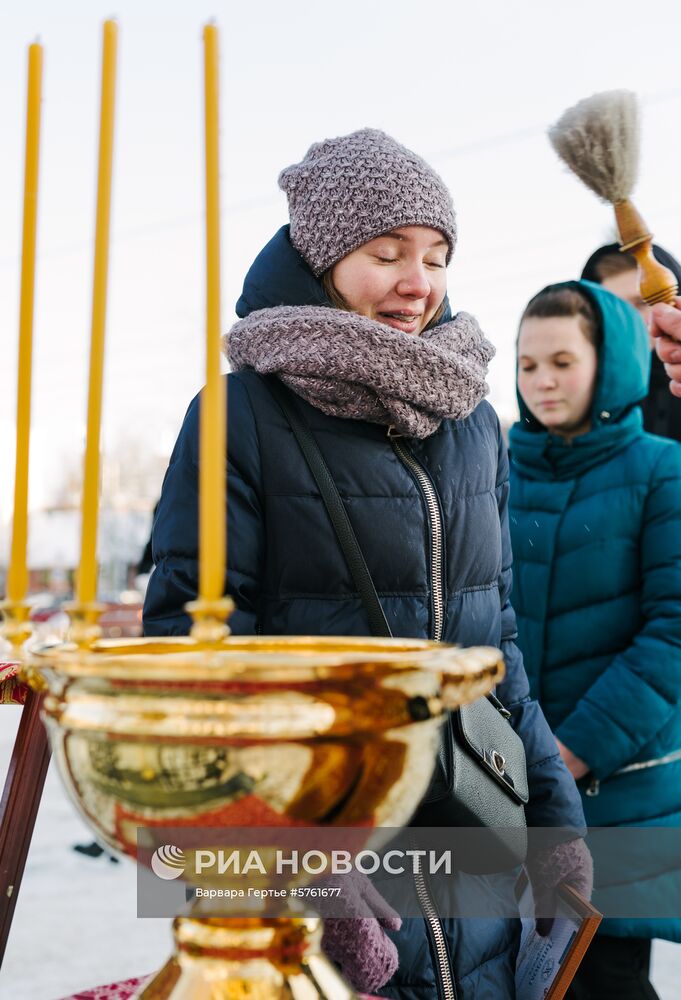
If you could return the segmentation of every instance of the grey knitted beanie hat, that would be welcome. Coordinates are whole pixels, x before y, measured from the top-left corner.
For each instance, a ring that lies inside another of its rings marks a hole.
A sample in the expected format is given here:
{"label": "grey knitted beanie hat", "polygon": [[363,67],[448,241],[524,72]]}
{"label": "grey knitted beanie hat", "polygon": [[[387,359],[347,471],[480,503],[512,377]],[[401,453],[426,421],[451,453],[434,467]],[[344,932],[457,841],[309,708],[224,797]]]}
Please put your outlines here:
{"label": "grey knitted beanie hat", "polygon": [[281,172],[278,183],[288,196],[291,242],[317,277],[352,251],[383,233],[402,226],[422,225],[440,230],[449,242],[448,264],[456,244],[456,219],[449,191],[440,177],[425,161],[380,130],[366,128],[344,136],[313,144],[301,162],[288,167]]}

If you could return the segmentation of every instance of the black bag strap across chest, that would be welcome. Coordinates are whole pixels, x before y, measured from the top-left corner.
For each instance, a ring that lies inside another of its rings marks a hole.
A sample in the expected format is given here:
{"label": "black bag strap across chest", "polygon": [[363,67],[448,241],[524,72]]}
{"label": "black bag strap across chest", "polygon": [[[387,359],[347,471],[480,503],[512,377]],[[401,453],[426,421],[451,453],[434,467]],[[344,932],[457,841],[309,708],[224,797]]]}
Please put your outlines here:
{"label": "black bag strap across chest", "polygon": [[274,375],[264,377],[268,388],[276,400],[289,424],[318,488],[337,537],[351,575],[368,617],[371,636],[391,637],[392,633],[379,600],[373,581],[338,489],[311,430],[295,399],[295,395]]}

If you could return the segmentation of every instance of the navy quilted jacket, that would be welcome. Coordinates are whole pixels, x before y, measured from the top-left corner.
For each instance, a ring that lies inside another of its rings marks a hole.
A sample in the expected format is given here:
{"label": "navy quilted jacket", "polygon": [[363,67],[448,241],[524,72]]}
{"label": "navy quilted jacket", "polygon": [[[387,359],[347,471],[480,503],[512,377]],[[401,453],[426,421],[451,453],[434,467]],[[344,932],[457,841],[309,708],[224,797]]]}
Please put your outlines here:
{"label": "navy quilted jacket", "polygon": [[[522,421],[511,430],[511,530],[515,560],[514,604],[518,616],[519,636],[533,695],[538,698],[557,737],[590,766],[591,773],[579,783],[589,826],[681,827],[681,634],[681,444],[643,432],[638,401],[645,396],[650,361],[646,330],[635,310],[598,285],[580,283],[601,314],[603,335],[590,432],[567,445],[548,434],[521,405]],[[681,939],[681,920],[612,920],[602,926],[608,934]],[[660,866],[661,872],[646,878],[643,912],[663,912],[662,900],[679,891],[679,882]],[[630,767],[640,762],[657,762],[655,766]]]}
{"label": "navy quilted jacket", "polygon": [[[573,781],[560,762],[552,736],[536,702],[530,700],[521,656],[515,644],[516,623],[509,600],[511,555],[508,528],[508,465],[496,415],[485,401],[465,420],[446,422],[426,440],[400,440],[410,456],[423,468],[437,490],[445,527],[443,566],[433,567],[430,527],[423,494],[409,466],[391,443],[383,426],[327,416],[301,400],[302,407],[345,503],[393,634],[425,638],[433,635],[433,573],[440,573],[444,595],[444,640],[466,645],[489,644],[503,648],[508,673],[499,691],[526,746],[531,794],[528,816],[530,824],[582,826],[583,816]],[[234,633],[368,635],[368,622],[313,479],[279,408],[259,374],[246,371],[228,376],[229,422],[229,559],[227,587],[238,608],[229,623]],[[182,605],[197,594],[197,485],[199,396],[191,404],[171,459],[154,527],[154,568],[145,605],[146,635],[186,633],[189,624]],[[459,1000],[513,998],[512,969],[519,936],[515,921],[444,921]],[[401,966],[383,994],[408,1000],[427,1000],[440,995],[433,940],[424,920],[410,919],[396,936]],[[302,263],[281,232],[256,261],[244,288],[253,309],[308,300],[295,276]],[[278,281],[277,291],[268,296],[268,272],[289,262],[290,282]],[[243,316],[249,309],[243,297],[238,307]]]}

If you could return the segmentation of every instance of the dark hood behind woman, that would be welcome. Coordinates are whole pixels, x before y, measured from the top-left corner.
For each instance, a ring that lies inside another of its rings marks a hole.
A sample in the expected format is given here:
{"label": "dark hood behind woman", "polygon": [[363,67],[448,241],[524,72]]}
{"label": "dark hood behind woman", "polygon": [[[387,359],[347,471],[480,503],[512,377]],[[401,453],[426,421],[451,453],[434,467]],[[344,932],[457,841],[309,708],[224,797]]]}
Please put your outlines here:
{"label": "dark hood behind woman", "polygon": [[[640,403],[643,412],[644,428],[647,432],[681,442],[681,399],[669,393],[669,379],[656,352],[651,350],[651,369],[648,394]],[[598,248],[587,261],[580,278],[602,285],[629,302],[637,308],[647,322],[650,308],[637,295],[635,300],[613,284],[614,280],[621,281],[624,276],[637,274],[637,264],[635,258],[629,254],[622,254],[616,242]],[[664,248],[654,245],[653,250],[655,258],[673,273],[681,290],[681,264]],[[631,283],[632,289],[637,284],[637,279]]]}

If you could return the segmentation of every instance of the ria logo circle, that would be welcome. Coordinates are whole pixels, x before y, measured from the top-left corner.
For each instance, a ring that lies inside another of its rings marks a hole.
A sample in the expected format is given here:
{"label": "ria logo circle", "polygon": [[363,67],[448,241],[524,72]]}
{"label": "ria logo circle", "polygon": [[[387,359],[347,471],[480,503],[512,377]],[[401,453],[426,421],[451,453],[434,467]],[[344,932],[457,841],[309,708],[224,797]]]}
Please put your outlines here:
{"label": "ria logo circle", "polygon": [[185,856],[182,850],[173,845],[163,845],[154,852],[151,859],[151,867],[154,873],[160,878],[166,880],[171,880],[179,877],[184,873],[185,867]]}

